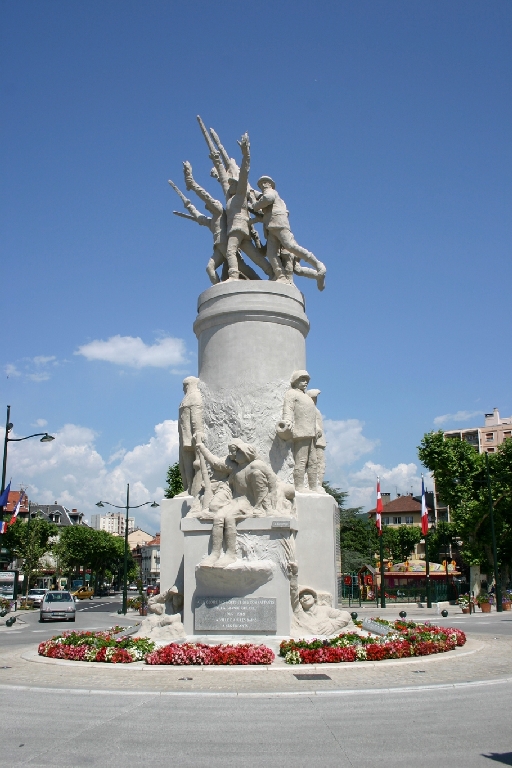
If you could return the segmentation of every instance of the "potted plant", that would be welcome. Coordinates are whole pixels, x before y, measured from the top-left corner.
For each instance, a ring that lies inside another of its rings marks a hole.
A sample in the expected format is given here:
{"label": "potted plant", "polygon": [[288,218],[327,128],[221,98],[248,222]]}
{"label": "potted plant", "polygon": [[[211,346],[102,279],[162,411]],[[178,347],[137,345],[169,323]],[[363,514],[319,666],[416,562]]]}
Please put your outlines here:
{"label": "potted plant", "polygon": [[470,596],[467,594],[463,594],[465,595],[460,595],[458,599],[458,603],[460,606],[464,614],[469,614],[470,612]]}
{"label": "potted plant", "polygon": [[503,594],[502,598],[502,602],[503,610],[510,611],[512,608],[512,594],[511,590],[506,590]]}
{"label": "potted plant", "polygon": [[476,600],[482,612],[489,613],[491,612],[491,602],[490,597],[488,593],[482,593],[477,596]]}

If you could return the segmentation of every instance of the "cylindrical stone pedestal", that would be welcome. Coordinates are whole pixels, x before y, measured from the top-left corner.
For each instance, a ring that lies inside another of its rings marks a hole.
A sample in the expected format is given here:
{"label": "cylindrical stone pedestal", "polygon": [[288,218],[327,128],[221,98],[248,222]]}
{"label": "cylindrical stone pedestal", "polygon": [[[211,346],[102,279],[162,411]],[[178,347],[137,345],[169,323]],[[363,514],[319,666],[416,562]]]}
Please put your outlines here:
{"label": "cylindrical stone pedestal", "polygon": [[293,465],[288,444],[276,436],[276,423],[281,417],[284,395],[290,384],[290,377],[294,370],[306,368],[305,339],[309,330],[309,322],[305,313],[304,297],[295,286],[268,281],[235,281],[220,283],[203,292],[198,299],[198,316],[193,326],[199,343],[199,369],[200,387],[203,395],[206,442],[212,452],[220,456],[226,455],[229,441],[234,436],[256,445],[262,459],[269,462],[276,473],[284,480],[289,480]]}

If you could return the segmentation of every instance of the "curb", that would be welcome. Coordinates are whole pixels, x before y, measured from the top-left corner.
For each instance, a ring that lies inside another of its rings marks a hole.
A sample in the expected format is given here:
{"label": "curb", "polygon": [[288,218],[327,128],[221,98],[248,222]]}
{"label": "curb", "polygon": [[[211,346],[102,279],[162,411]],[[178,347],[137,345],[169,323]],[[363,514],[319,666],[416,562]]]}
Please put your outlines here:
{"label": "curb", "polygon": [[395,688],[349,689],[301,691],[269,692],[253,693],[247,692],[157,691],[138,691],[43,687],[0,684],[0,691],[24,691],[28,692],[87,695],[107,695],[157,697],[188,697],[261,698],[265,699],[274,698],[315,697],[324,698],[329,697],[381,695],[412,693],[423,691],[453,690],[457,689],[472,688],[512,683],[512,677],[487,680],[459,683],[412,686],[399,686]]}

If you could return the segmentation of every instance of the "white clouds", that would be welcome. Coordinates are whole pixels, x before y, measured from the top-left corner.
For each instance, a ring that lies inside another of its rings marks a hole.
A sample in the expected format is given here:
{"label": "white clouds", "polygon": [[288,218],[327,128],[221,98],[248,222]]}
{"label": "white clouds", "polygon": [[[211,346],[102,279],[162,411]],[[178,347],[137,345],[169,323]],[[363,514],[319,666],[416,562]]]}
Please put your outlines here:
{"label": "white clouds", "polygon": [[[95,447],[96,434],[90,429],[68,423],[55,434],[55,440],[49,444],[42,444],[36,440],[10,446],[9,452],[8,475],[13,477],[14,484],[23,483],[27,485],[30,499],[43,503],[50,503],[56,500],[66,506],[78,508],[90,521],[90,515],[96,512],[95,503],[101,499],[122,505],[126,498],[126,484],[130,482],[130,500],[133,505],[155,499],[158,503],[163,497],[167,468],[178,459],[178,440],[177,421],[167,420],[155,426],[154,434],[147,442],[137,446],[130,451],[118,451],[114,466],[108,464]],[[152,510],[143,506],[135,515],[137,525],[148,528],[152,532],[159,530],[159,510]]]}
{"label": "white clouds", "polygon": [[43,427],[47,426],[48,423],[47,420],[43,419],[37,419],[32,425],[32,426],[37,427]]}
{"label": "white clouds", "polygon": [[350,505],[371,508],[375,506],[376,496],[376,479],[380,476],[381,492],[391,492],[391,498],[395,498],[397,493],[404,495],[412,492],[416,495],[421,492],[421,474],[417,465],[413,463],[400,463],[392,468],[388,468],[383,465],[367,461],[361,469],[349,475],[347,479]]}
{"label": "white clouds", "polygon": [[[158,503],[163,497],[167,468],[178,459],[178,438],[177,421],[167,420],[155,426],[153,435],[145,442],[127,450],[118,444],[104,458],[96,447],[97,436],[92,429],[68,423],[55,434],[55,441],[43,445],[37,440],[11,444],[9,451],[8,477],[12,476],[14,487],[22,483],[28,486],[29,498],[47,504],[56,500],[69,507],[75,507],[86,514],[87,519],[97,511],[95,504],[99,499],[122,505],[126,497],[126,484],[130,482],[130,500],[133,505],[155,499]],[[405,494],[410,492],[419,493],[421,485],[419,465],[402,463],[390,468],[368,460],[360,469],[353,464],[373,450],[379,442],[363,435],[363,422],[356,419],[341,421],[325,419],[324,424],[328,445],[327,449],[328,479],[349,492],[348,503],[352,506],[363,506],[369,509],[374,506],[376,477],[380,475],[382,491]],[[160,529],[159,510],[151,510],[148,505],[135,512],[136,523],[153,533]],[[46,428],[45,419],[37,419],[36,427]]]}
{"label": "white clouds", "polygon": [[48,363],[56,361],[56,357],[54,356],[37,356],[32,359],[32,360],[34,364],[38,366],[43,365],[47,365]]}
{"label": "white clouds", "polygon": [[378,443],[378,441],[366,438],[362,433],[364,422],[357,419],[339,420],[324,419],[323,423],[327,442],[327,455],[329,464],[337,467],[352,464],[363,455],[372,451]]}
{"label": "white clouds", "polygon": [[81,345],[74,354],[83,356],[90,360],[100,360],[136,368],[149,367],[155,367],[164,368],[183,364],[186,360],[185,345],[183,340],[171,337],[165,337],[158,340],[152,345],[145,344],[140,337],[123,336],[117,335],[105,340],[95,340],[87,344]]}
{"label": "white clouds", "polygon": [[8,364],[3,367],[8,377],[20,377],[22,376],[31,381],[38,382],[46,381],[50,379],[50,374],[46,367],[51,362],[54,366],[58,365],[56,356],[41,356],[43,355],[32,358],[22,358],[24,371],[20,371],[15,364]]}
{"label": "white clouds", "polygon": [[371,453],[379,443],[379,440],[369,439],[363,435],[364,422],[354,419],[339,421],[323,419],[327,442],[326,456],[327,460],[327,478],[335,485],[348,491],[348,506],[362,506],[368,509],[373,508],[375,501],[377,476],[381,477],[381,488],[383,492],[390,492],[393,498],[396,494],[419,493],[421,489],[421,474],[416,463],[400,463],[391,468],[367,460],[361,469],[347,472],[348,467],[366,454]]}
{"label": "white clouds", "polygon": [[474,419],[483,415],[483,411],[468,411],[462,410],[452,414],[445,414],[434,418],[434,423],[436,426],[440,426],[448,422],[464,422],[469,420]]}

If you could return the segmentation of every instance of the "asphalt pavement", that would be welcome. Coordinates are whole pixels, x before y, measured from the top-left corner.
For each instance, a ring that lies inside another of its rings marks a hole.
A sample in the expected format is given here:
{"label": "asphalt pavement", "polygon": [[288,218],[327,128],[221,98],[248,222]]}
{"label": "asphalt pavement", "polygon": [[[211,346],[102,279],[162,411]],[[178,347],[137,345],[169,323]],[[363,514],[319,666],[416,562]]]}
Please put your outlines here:
{"label": "asphalt pavement", "polygon": [[167,764],[195,768],[280,766],[298,768],[309,766],[374,768],[427,767],[437,764],[463,768],[512,764],[512,740],[509,723],[512,700],[512,616],[506,613],[463,615],[452,605],[445,621],[435,611],[403,606],[353,608],[361,617],[381,615],[393,619],[405,608],[408,618],[461,627],[468,635],[467,645],[449,654],[399,661],[322,666],[315,670],[289,666],[274,670],[254,669],[149,667],[145,665],[106,665],[53,662],[34,655],[39,641],[67,629],[97,629],[133,623],[136,615],[118,616],[120,600],[116,597],[78,603],[76,624],[60,622],[40,626],[37,612],[25,612],[11,629],[0,623],[0,765],[40,768],[128,768],[149,762],[156,768]]}
{"label": "asphalt pavement", "polygon": [[30,766],[34,768],[128,768],[143,765],[189,768],[267,768],[272,765],[281,768],[386,768],[448,766],[455,768],[489,768],[493,765],[512,765],[512,740],[510,734],[510,709],[512,690],[511,683],[488,687],[390,692],[373,695],[306,696],[293,698],[252,698],[136,696],[92,693],[88,695],[51,691],[4,691],[0,701],[0,766]]}
{"label": "asphalt pavement", "polygon": [[116,624],[123,626],[128,626],[134,622],[134,614],[126,618],[122,615],[118,615],[117,611],[123,606],[118,596],[114,596],[100,599],[80,601],[76,605],[76,619],[74,623],[60,620],[42,623],[39,622],[39,610],[21,611],[16,612],[17,619],[13,627],[7,627],[5,622],[9,617],[9,613],[4,619],[0,619],[0,648],[33,645],[70,629],[85,630],[95,630],[106,629]]}

